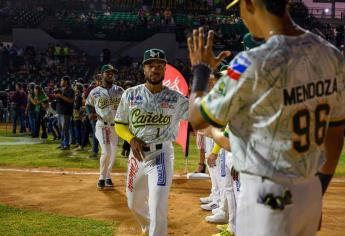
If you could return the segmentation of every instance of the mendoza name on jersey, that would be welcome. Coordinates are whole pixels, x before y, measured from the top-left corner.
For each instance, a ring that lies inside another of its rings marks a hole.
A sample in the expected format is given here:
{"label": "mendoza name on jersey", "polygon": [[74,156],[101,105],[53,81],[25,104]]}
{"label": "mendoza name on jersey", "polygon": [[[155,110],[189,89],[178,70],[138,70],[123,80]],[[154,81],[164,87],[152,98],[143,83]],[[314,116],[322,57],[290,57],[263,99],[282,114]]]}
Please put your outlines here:
{"label": "mendoza name on jersey", "polygon": [[142,127],[148,125],[153,125],[151,126],[160,125],[170,125],[171,121],[171,115],[168,115],[164,116],[163,114],[159,114],[151,112],[146,112],[148,113],[143,112],[139,109],[134,109],[132,112],[131,116],[131,120],[133,127],[138,128],[138,127]]}
{"label": "mendoza name on jersey", "polygon": [[316,97],[320,97],[329,96],[336,92],[337,92],[337,80],[335,79],[330,79],[326,80],[314,82],[313,82],[299,86],[291,88],[292,89],[284,89],[283,93],[284,95],[284,106],[291,105],[303,102],[306,100],[312,99]]}

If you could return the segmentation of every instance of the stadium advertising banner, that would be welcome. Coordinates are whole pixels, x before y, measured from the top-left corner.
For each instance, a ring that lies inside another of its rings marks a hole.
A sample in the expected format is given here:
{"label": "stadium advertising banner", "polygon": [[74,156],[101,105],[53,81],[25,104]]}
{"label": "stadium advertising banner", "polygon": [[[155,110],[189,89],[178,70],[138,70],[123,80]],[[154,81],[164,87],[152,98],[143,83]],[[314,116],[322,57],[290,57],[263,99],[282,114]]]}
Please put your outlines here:
{"label": "stadium advertising banner", "polygon": [[[190,96],[189,95],[188,85],[185,79],[181,73],[174,67],[171,65],[167,64],[166,67],[165,77],[163,83],[166,86],[182,94],[186,97]],[[184,120],[181,120],[179,126],[179,130],[176,142],[181,145],[182,148],[185,156],[188,156],[188,122]]]}

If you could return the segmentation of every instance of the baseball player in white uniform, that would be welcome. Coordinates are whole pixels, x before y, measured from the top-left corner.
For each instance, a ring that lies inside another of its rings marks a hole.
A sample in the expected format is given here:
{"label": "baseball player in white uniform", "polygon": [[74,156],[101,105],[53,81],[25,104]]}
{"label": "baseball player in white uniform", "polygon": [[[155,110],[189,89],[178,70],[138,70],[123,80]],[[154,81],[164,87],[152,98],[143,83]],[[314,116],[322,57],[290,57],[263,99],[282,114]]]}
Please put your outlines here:
{"label": "baseball player in white uniform", "polygon": [[234,158],[234,168],[240,172],[241,186],[237,207],[236,224],[236,236],[251,235],[315,235],[318,229],[322,203],[322,193],[325,192],[335,170],[344,143],[345,103],[345,60],[339,51],[332,45],[318,36],[302,29],[293,22],[287,12],[287,0],[235,0],[231,5],[239,2],[242,19],[251,33],[259,38],[265,39],[265,44],[251,50],[239,53],[231,62],[227,73],[208,94],[205,94],[207,81],[211,72],[229,52],[222,52],[216,59],[212,51],[213,41],[213,31],[209,32],[207,42],[205,47],[203,29],[195,30],[188,40],[188,45],[194,76],[190,108],[190,121],[195,128],[201,129],[211,125],[221,127],[229,123],[231,148]]}
{"label": "baseball player in white uniform", "polygon": [[114,164],[118,140],[118,137],[114,129],[114,119],[118,105],[121,99],[121,96],[124,90],[120,87],[114,84],[114,74],[118,71],[111,65],[105,65],[101,68],[102,78],[102,84],[96,88],[92,89],[86,100],[86,104],[87,112],[90,113],[93,107],[95,109],[97,116],[95,135],[101,147],[102,152],[100,159],[100,175],[97,187],[101,190],[107,187],[114,187],[111,177],[112,168]]}
{"label": "baseball player in white uniform", "polygon": [[129,142],[131,146],[127,177],[127,191],[128,206],[141,226],[142,231],[142,235],[159,236],[163,236],[167,235],[168,196],[173,176],[173,163],[174,155],[172,141],[175,140],[177,134],[179,121],[188,118],[188,100],[181,94],[166,87],[162,83],[164,77],[166,61],[164,50],[156,49],[145,50],[143,64],[146,83],[127,89],[122,96],[115,119],[115,128],[120,137]]}

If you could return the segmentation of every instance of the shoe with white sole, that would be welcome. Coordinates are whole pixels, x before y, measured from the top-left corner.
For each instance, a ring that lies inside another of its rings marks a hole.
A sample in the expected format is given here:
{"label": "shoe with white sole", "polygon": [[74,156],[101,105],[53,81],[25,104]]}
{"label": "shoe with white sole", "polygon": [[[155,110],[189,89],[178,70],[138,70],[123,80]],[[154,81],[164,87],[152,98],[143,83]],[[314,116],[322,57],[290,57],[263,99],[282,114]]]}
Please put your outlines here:
{"label": "shoe with white sole", "polygon": [[213,215],[223,212],[224,212],[223,208],[221,207],[220,207],[213,209],[212,212]]}
{"label": "shoe with white sole", "polygon": [[214,202],[209,202],[211,203],[201,205],[201,209],[208,211],[212,211],[214,209],[219,207],[219,206],[218,204]]}
{"label": "shoe with white sole", "polygon": [[207,204],[212,202],[213,201],[212,197],[208,196],[209,197],[204,197],[200,198],[200,202],[203,204]]}
{"label": "shoe with white sole", "polygon": [[217,224],[226,223],[228,222],[228,218],[224,212],[223,213],[219,213],[214,215],[208,216],[205,218],[207,222],[214,223],[219,223]]}

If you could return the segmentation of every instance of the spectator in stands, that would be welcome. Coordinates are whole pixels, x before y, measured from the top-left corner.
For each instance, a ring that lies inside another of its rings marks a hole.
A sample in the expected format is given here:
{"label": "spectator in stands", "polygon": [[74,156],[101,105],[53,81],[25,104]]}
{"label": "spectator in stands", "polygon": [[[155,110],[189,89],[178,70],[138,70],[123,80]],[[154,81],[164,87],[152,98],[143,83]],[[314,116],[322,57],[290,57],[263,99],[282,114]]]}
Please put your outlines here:
{"label": "spectator in stands", "polygon": [[55,92],[55,96],[57,101],[57,106],[56,110],[58,117],[58,123],[61,134],[61,144],[60,148],[63,150],[69,150],[70,148],[70,137],[69,128],[72,118],[73,113],[73,109],[74,95],[75,97],[74,91],[71,87],[70,77],[68,76],[63,76],[61,79],[60,83],[61,89],[57,89]]}
{"label": "spectator in stands", "polygon": [[35,122],[35,105],[32,101],[35,96],[34,91],[35,87],[35,83],[31,82],[30,84],[29,82],[28,88],[27,103],[25,111],[25,116],[29,117],[28,118],[29,124],[28,129],[29,127],[30,134],[33,138],[35,134],[36,125]]}
{"label": "spectator in stands", "polygon": [[76,145],[77,150],[81,151],[85,149],[84,148],[82,144],[83,137],[82,120],[82,116],[81,112],[82,108],[82,100],[83,86],[81,83],[77,83],[74,85],[75,99],[74,97],[73,112],[73,124],[75,135],[76,143],[77,147]]}
{"label": "spectator in stands", "polygon": [[15,86],[16,90],[12,96],[11,99],[13,111],[12,110],[13,124],[12,134],[16,134],[17,124],[18,119],[20,123],[20,133],[24,133],[25,132],[25,128],[24,117],[26,107],[27,97],[26,93],[24,92],[22,84],[18,82]]}
{"label": "spectator in stands", "polygon": [[48,98],[47,96],[40,85],[35,85],[34,91],[34,95],[33,99],[30,95],[30,101],[34,104],[35,108],[34,107],[35,115],[35,123],[36,127],[35,128],[35,132],[33,136],[33,138],[38,138],[40,133],[40,127],[42,128],[41,139],[46,141],[47,137],[46,120],[45,118],[46,110],[48,107]]}
{"label": "spectator in stands", "polygon": [[[93,138],[93,143],[92,152],[89,157],[89,158],[93,159],[97,158],[98,151],[99,149],[98,144],[99,144],[97,139],[95,135],[95,128],[97,120],[97,115],[94,109],[90,114],[89,113],[88,119],[90,122],[92,128]],[[96,74],[94,77],[94,81],[84,93],[83,98],[84,105],[88,96],[92,89],[98,86],[100,86],[102,79],[101,74]]]}
{"label": "spectator in stands", "polygon": [[49,133],[50,131],[53,136],[53,140],[60,140],[61,138],[61,133],[58,124],[57,116],[56,111],[56,100],[52,100],[49,104],[46,115],[47,119],[48,131]]}

